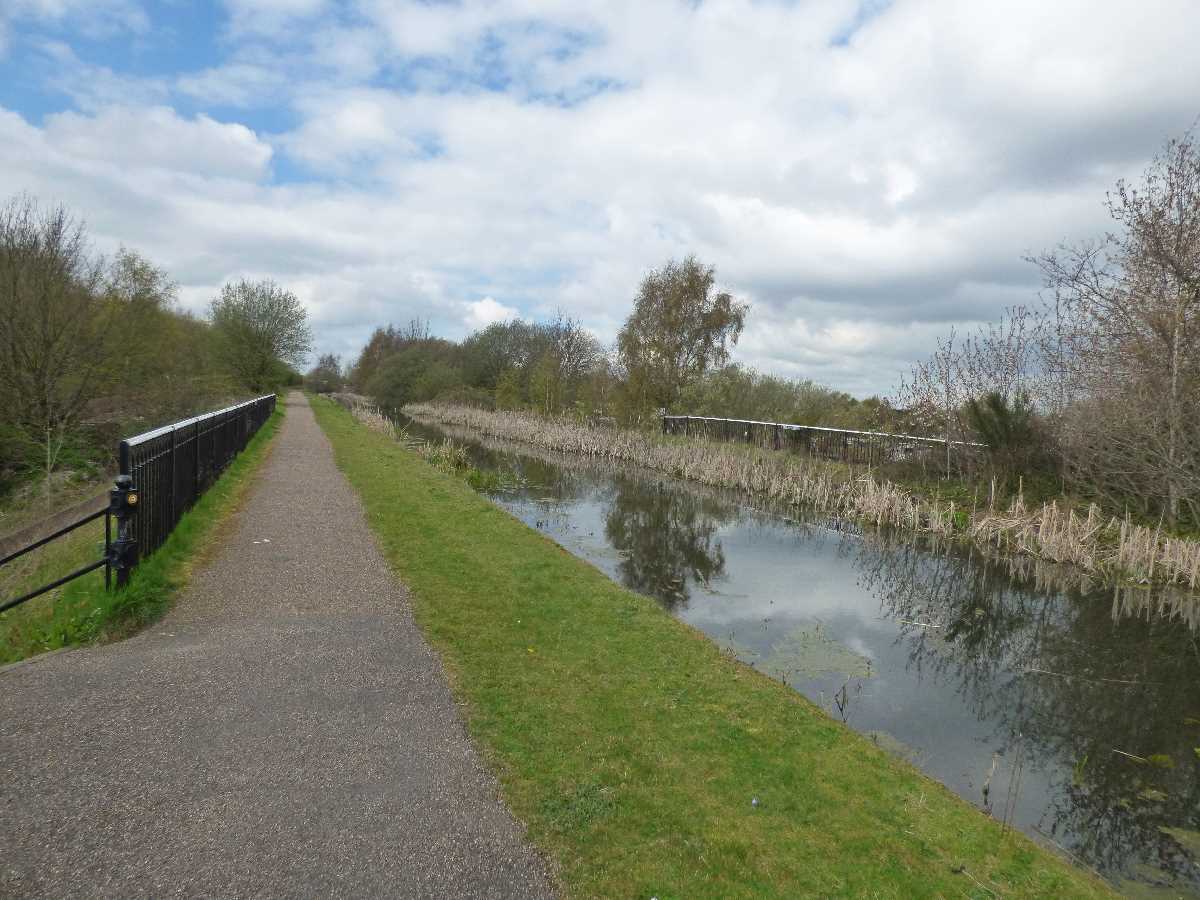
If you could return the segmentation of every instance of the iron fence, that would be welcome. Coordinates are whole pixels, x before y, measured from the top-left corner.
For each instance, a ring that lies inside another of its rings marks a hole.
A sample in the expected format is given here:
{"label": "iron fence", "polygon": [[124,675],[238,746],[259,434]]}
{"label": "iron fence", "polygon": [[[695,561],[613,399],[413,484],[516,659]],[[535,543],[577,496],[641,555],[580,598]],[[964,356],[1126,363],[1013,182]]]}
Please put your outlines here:
{"label": "iron fence", "polygon": [[119,447],[119,483],[124,476],[140,495],[136,515],[132,517],[132,539],[136,541],[136,556],[148,555],[161,546],[183,514],[229,464],[275,409],[276,395],[270,394],[233,406],[162,427],[122,441]]}
{"label": "iron fence", "polygon": [[37,589],[0,603],[0,613],[104,566],[106,589],[110,587],[114,571],[118,587],[124,585],[137,561],[160,547],[182,516],[238,454],[274,411],[277,398],[272,394],[165,426],[121,441],[118,448],[119,471],[108,505],[0,559],[1,567],[104,516],[105,520],[104,552],[102,558]]}
{"label": "iron fence", "polygon": [[662,421],[663,434],[687,435],[709,440],[740,441],[777,450],[786,450],[854,464],[874,466],[890,462],[925,458],[937,465],[945,464],[949,468],[952,454],[961,450],[972,451],[977,444],[908,435],[714,417],[663,415]]}

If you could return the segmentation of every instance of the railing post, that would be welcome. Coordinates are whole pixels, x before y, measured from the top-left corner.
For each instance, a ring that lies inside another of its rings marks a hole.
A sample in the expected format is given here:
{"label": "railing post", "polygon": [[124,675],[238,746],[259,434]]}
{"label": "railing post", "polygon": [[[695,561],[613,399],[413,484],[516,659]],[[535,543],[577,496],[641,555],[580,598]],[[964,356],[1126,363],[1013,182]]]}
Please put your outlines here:
{"label": "railing post", "polygon": [[191,502],[194,503],[199,496],[200,488],[200,448],[201,426],[201,420],[198,416],[193,426],[194,435],[192,443],[193,449],[193,485]]}
{"label": "railing post", "polygon": [[176,455],[177,445],[177,432],[173,426],[171,432],[170,457],[171,485],[169,505],[169,512],[172,529],[178,520],[177,511],[178,507],[176,494],[178,481],[177,472],[177,459]]}
{"label": "railing post", "polygon": [[[119,589],[127,585],[132,568],[136,565],[138,557],[138,547],[134,531],[134,518],[139,500],[139,496],[129,474],[122,473],[117,476],[114,487],[110,492],[109,512],[117,520],[116,541],[112,542],[110,550],[110,565],[116,573],[116,584]],[[127,467],[128,449],[122,446],[122,465]]]}

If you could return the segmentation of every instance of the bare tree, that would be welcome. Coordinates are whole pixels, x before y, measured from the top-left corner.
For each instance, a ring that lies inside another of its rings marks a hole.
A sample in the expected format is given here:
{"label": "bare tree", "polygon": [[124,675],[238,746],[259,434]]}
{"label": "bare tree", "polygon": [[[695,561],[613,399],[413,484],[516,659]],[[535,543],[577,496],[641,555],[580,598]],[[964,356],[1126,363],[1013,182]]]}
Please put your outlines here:
{"label": "bare tree", "polygon": [[[980,440],[980,402],[992,410],[1045,409],[1043,399],[1049,391],[1044,355],[1046,319],[1039,311],[1017,305],[1005,311],[999,322],[986,324],[962,339],[952,330],[947,338],[939,340],[931,358],[916,364],[908,377],[902,380],[895,403],[908,411],[908,420],[926,432],[956,442]],[[995,449],[1008,460],[1022,456],[1021,448],[1009,446]],[[1030,440],[1039,433],[1030,428],[1012,432]],[[953,451],[949,442],[946,447],[946,471],[951,472]],[[974,454],[958,454],[959,461],[968,466],[975,460]]]}
{"label": "bare tree", "polygon": [[1101,240],[1061,247],[1037,258],[1066,327],[1060,335],[1063,394],[1089,414],[1070,416],[1074,464],[1080,475],[1085,467],[1116,488],[1104,493],[1130,496],[1130,486],[1159,504],[1171,525],[1178,522],[1182,503],[1188,505],[1193,518],[1200,519],[1195,497],[1200,493],[1200,449],[1193,438],[1200,409],[1200,151],[1191,134],[1168,141],[1137,185],[1121,180],[1107,198],[1107,208],[1117,228]]}
{"label": "bare tree", "polygon": [[0,209],[0,385],[7,414],[17,422],[38,431],[60,432],[75,423],[90,397],[105,357],[104,339],[113,321],[103,300],[103,263],[90,255],[85,228],[61,206],[43,209],[29,196],[19,196]]}

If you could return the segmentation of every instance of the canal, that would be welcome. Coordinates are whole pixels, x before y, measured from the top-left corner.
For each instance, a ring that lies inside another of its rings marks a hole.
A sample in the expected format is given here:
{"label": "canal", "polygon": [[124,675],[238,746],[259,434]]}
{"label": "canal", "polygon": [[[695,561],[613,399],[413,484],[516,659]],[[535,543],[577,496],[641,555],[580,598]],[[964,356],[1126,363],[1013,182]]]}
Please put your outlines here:
{"label": "canal", "polygon": [[409,435],[439,440],[446,434],[467,445],[474,466],[498,476],[492,500],[632,590],[641,592],[765,675],[786,682],[835,717],[944,784],[981,810],[1096,870],[1123,892],[1140,896],[1200,896],[1200,638],[1187,600],[1175,603],[1165,615],[1147,594],[1089,587],[1062,570],[989,558],[961,547],[938,547],[906,535],[867,530],[786,510],[756,508],[749,499],[630,467],[589,462],[407,420]]}

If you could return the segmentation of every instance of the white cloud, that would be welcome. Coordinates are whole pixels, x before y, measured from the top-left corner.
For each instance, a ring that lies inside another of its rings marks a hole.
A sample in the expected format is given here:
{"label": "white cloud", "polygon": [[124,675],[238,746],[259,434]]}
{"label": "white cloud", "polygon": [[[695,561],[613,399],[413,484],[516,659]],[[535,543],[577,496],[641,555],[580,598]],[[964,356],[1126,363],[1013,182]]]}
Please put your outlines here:
{"label": "white cloud", "polygon": [[467,304],[467,311],[464,321],[471,330],[478,330],[498,322],[508,321],[519,317],[519,311],[512,307],[505,306],[489,296],[478,301]]}
{"label": "white cloud", "polygon": [[165,170],[193,174],[209,179],[226,178],[257,181],[265,174],[272,155],[272,149],[242,124],[219,123],[203,115],[189,120],[164,107],[137,109],[126,107],[109,107],[92,117],[69,112],[49,116],[43,128],[43,140],[59,154],[81,163],[103,163],[120,168],[133,163],[137,170]]}
{"label": "white cloud", "polygon": [[[692,251],[717,267],[721,281],[754,305],[737,358],[761,367],[862,392],[884,390],[947,327],[993,317],[1004,304],[1031,300],[1038,282],[1023,253],[1103,229],[1102,194],[1117,176],[1136,174],[1166,135],[1186,129],[1195,114],[1200,58],[1176,47],[1178,35],[1200,30],[1200,6],[1167,0],[1143,4],[1021,1],[999,9],[947,0],[900,0],[864,15],[853,0],[825,3],[472,0],[449,4],[364,0],[333,14],[318,0],[262,4],[237,0],[222,60],[164,85],[63,58],[80,110],[32,122],[0,114],[0,193],[29,188],[75,204],[104,242],[126,241],[172,269],[188,303],[200,304],[228,277],[261,272],[293,286],[309,306],[326,349],[350,356],[374,325],[427,317],[451,335],[519,314],[573,313],[607,341],[614,335],[647,268]],[[297,124],[278,135],[171,110],[172,97],[229,107],[282,109]],[[310,181],[278,185],[270,173],[298,166]]]}
{"label": "white cloud", "polygon": [[135,0],[6,0],[0,8],[0,26],[6,20],[13,22],[27,22],[39,24],[69,25],[89,37],[110,37],[124,32],[145,33],[149,28],[150,20],[142,6]]}
{"label": "white cloud", "polygon": [[182,93],[205,103],[234,107],[260,106],[274,97],[282,99],[288,82],[285,74],[261,64],[236,62],[186,75],[178,79],[176,86]]}
{"label": "white cloud", "polygon": [[297,20],[311,19],[329,7],[329,0],[225,0],[224,4],[230,16],[230,30],[236,34],[257,33],[270,34],[279,32],[296,24]]}

